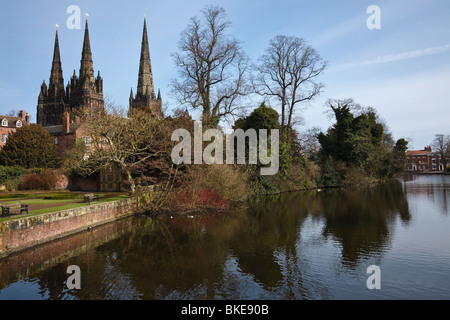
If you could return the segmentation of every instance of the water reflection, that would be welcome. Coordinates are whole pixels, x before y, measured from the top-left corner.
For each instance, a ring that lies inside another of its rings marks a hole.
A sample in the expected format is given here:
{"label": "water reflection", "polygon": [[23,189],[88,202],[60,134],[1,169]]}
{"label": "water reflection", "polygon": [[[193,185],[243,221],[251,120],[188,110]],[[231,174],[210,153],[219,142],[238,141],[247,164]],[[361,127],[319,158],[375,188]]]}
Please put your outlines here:
{"label": "water reflection", "polygon": [[355,267],[360,257],[383,253],[390,242],[390,235],[394,233],[393,226],[397,216],[405,223],[409,222],[411,218],[407,201],[400,182],[396,180],[389,183],[359,190],[329,190],[321,200],[325,226],[323,232],[324,236],[331,236],[342,245],[342,264],[348,267]]}
{"label": "water reflection", "polygon": [[420,197],[424,197],[430,201],[437,203],[443,215],[448,215],[448,204],[450,189],[449,175],[437,175],[429,174],[419,175],[409,174],[404,176],[402,180],[405,194],[410,195],[414,198]]}
{"label": "water reflection", "polygon": [[[425,182],[419,186],[407,179],[361,189],[334,189],[283,194],[255,200],[248,208],[196,216],[192,219],[185,216],[161,219],[141,218],[124,219],[121,226],[111,223],[109,235],[100,236],[100,227],[96,237],[88,233],[56,242],[48,245],[61,250],[52,251],[43,246],[24,255],[17,255],[7,260],[0,261],[0,298],[9,297],[27,284],[30,291],[29,297],[38,295],[43,299],[322,299],[343,298],[366,297],[379,297],[379,293],[367,291],[365,268],[372,263],[380,264],[390,249],[400,228],[407,228],[415,218],[411,213],[408,196],[421,194],[439,201],[444,212],[448,187],[444,191],[432,183],[427,186]],[[66,269],[69,264],[78,265],[82,272],[82,290],[69,290],[65,289]],[[96,238],[97,244],[87,241]]]}

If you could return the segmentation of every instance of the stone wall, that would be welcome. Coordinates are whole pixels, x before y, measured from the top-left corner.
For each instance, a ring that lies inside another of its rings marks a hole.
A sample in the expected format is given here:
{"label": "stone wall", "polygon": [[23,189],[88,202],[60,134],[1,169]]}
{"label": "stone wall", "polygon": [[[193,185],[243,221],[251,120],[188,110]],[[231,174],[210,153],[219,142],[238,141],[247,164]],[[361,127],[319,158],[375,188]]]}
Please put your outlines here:
{"label": "stone wall", "polygon": [[88,205],[82,207],[55,212],[33,216],[24,217],[0,222],[0,258],[4,257],[14,252],[42,243],[53,240],[88,229],[88,228],[133,215],[136,210],[136,199],[128,199]]}
{"label": "stone wall", "polygon": [[94,259],[95,257],[88,253],[98,246],[118,238],[125,234],[132,232],[137,220],[133,217],[125,218],[113,223],[106,223],[91,229],[89,232],[80,232],[66,237],[57,241],[51,241],[23,250],[18,254],[8,256],[7,259],[0,259],[0,288],[4,288],[20,279],[24,279],[31,274],[35,274],[54,266],[61,264],[65,266],[64,270],[71,264],[67,262],[72,257],[84,254],[84,259]]}

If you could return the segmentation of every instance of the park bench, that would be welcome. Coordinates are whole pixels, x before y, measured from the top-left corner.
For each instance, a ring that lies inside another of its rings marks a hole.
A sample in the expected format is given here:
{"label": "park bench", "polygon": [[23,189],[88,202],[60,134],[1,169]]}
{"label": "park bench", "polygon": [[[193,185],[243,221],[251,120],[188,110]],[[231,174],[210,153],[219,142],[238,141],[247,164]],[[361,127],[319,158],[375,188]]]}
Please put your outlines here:
{"label": "park bench", "polygon": [[28,209],[28,205],[24,204],[23,205],[20,201],[16,203],[3,204],[1,205],[2,211],[2,216],[4,216],[8,215],[9,218],[10,216],[11,210],[15,210],[13,209],[19,210],[19,214],[21,214],[23,212],[29,213]]}
{"label": "park bench", "polygon": [[99,201],[99,195],[96,195],[92,193],[88,194],[84,194],[83,196],[84,198],[84,202],[88,202],[90,204],[91,201],[95,201],[95,200]]}

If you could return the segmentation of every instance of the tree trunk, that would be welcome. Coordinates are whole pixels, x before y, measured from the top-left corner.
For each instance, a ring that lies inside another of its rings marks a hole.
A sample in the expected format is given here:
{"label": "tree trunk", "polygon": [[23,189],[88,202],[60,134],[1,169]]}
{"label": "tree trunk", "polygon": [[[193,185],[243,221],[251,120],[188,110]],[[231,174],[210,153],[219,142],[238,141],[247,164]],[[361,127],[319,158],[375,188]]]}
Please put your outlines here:
{"label": "tree trunk", "polygon": [[127,175],[127,179],[129,183],[130,187],[130,191],[133,196],[136,192],[136,188],[135,183],[130,171],[124,167],[122,165],[122,170],[124,170],[125,171]]}

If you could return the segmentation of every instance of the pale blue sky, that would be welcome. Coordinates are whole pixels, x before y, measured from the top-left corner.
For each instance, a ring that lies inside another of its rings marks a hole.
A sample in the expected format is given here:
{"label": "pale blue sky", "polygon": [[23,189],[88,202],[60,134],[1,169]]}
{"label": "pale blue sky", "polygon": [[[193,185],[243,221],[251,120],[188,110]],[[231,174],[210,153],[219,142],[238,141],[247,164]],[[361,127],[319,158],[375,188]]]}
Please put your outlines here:
{"label": "pale blue sky", "polygon": [[[433,140],[435,133],[450,134],[450,0],[407,0],[387,1],[345,0],[341,1],[329,0],[304,1],[300,0],[263,0],[193,1],[171,0],[159,1],[49,0],[45,1],[1,0],[0,5],[0,114],[21,109],[28,111],[35,122],[37,99],[42,80],[49,81],[56,23],[60,26],[58,30],[64,80],[66,84],[75,69],[78,75],[84,31],[84,12],[89,12],[89,28],[95,75],[99,69],[104,81],[104,91],[116,104],[127,107],[130,89],[136,90],[143,18],[146,14],[155,89],[160,89],[164,103],[171,109],[177,106],[169,97],[169,82],[177,74],[170,54],[176,51],[180,34],[194,15],[200,15],[200,11],[208,4],[217,4],[224,7],[232,26],[231,33],[242,42],[247,55],[254,61],[262,54],[270,39],[278,34],[293,35],[303,38],[316,49],[330,65],[321,79],[326,85],[324,92],[303,112],[304,125],[297,129],[304,130],[315,125],[325,130],[333,123],[324,114],[324,102],[329,98],[353,98],[362,105],[374,107],[387,123],[395,138],[413,138],[409,148],[422,148]],[[381,30],[369,30],[365,24],[370,15],[365,11],[369,5],[378,5],[381,10]],[[71,4],[79,6],[82,13],[81,29],[67,29],[66,22],[70,15],[66,11]],[[254,107],[261,103],[259,98]]]}

